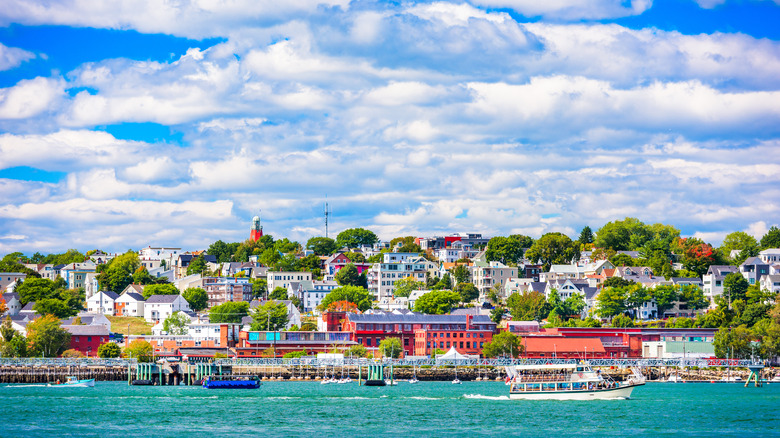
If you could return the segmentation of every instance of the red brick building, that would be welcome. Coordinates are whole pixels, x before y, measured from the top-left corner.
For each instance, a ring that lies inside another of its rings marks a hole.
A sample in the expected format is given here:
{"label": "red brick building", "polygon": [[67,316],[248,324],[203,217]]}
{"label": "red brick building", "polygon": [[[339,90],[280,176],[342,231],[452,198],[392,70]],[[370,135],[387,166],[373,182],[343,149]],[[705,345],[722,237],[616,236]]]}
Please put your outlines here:
{"label": "red brick building", "polygon": [[89,357],[96,357],[99,346],[105,343],[109,342],[109,331],[107,327],[103,325],[65,325],[61,327],[71,334],[70,348],[77,350]]}
{"label": "red brick building", "polygon": [[239,336],[239,342],[235,349],[238,358],[260,357],[272,351],[275,357],[280,357],[289,352],[306,350],[310,354],[331,352],[334,348],[342,350],[357,344],[352,333],[339,331],[333,332],[294,331],[278,332],[251,331],[240,331]]}
{"label": "red brick building", "polygon": [[436,349],[447,351],[453,346],[458,353],[465,355],[481,355],[484,344],[492,341],[493,330],[475,330],[467,326],[467,329],[463,330],[419,329],[415,331],[414,346],[414,355],[419,356],[429,355]]}

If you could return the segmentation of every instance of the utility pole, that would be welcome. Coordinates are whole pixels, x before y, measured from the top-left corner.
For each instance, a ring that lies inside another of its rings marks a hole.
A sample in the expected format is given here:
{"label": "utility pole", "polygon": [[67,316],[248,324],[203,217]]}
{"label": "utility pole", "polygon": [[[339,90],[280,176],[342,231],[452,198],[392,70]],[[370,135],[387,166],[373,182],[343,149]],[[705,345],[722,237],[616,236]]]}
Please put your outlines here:
{"label": "utility pole", "polygon": [[327,196],[326,194],[326,199],[324,211],[325,221],[325,237],[328,238],[328,219],[330,215],[332,212],[329,207],[329,205],[327,201]]}

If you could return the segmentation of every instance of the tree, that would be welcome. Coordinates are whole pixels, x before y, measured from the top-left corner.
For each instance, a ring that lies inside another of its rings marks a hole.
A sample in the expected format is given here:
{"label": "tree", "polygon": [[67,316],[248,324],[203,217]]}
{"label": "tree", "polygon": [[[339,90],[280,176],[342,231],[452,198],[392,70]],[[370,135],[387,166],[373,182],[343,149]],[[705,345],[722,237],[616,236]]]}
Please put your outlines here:
{"label": "tree", "polygon": [[530,261],[542,264],[545,271],[549,270],[551,264],[567,264],[579,256],[579,247],[567,236],[561,233],[556,232],[546,234],[536,241],[526,253],[525,257]]}
{"label": "tree", "polygon": [[[136,284],[145,285],[156,283],[156,278],[152,277],[144,266],[140,266],[132,275],[132,282]],[[121,293],[121,290],[117,291]]]}
{"label": "tree", "polygon": [[372,297],[368,290],[362,287],[352,286],[343,286],[330,291],[323,299],[319,307],[322,310],[326,309],[332,302],[339,301],[348,301],[355,304],[361,312],[365,311],[371,308],[372,304]]}
{"label": "tree", "polygon": [[625,301],[625,292],[623,288],[612,288],[604,287],[596,298],[597,303],[596,312],[601,318],[611,318],[625,311],[626,310]]}
{"label": "tree", "polygon": [[468,268],[464,264],[459,264],[450,270],[451,277],[455,280],[456,284],[465,283],[469,281],[470,275]]}
{"label": "tree", "polygon": [[710,265],[717,264],[719,256],[715,249],[711,245],[704,243],[700,238],[691,237],[689,238],[676,238],[672,244],[672,248],[675,253],[679,255],[680,261],[686,269],[696,272],[697,276],[701,276],[706,273]]}
{"label": "tree", "polygon": [[524,294],[514,293],[508,297],[507,304],[513,320],[526,321],[534,320],[539,321],[543,320],[546,301],[544,294],[536,291],[532,291]]}
{"label": "tree", "polygon": [[357,305],[351,302],[347,301],[336,301],[329,304],[326,311],[331,312],[339,312],[360,313],[360,311],[357,306]]}
{"label": "tree", "polygon": [[614,317],[611,322],[611,327],[620,328],[627,328],[634,327],[633,320],[625,315],[621,314]]}
{"label": "tree", "polygon": [[739,254],[734,258],[734,262],[738,265],[742,263],[746,258],[757,256],[760,250],[759,242],[752,236],[742,231],[738,231],[727,234],[720,247],[720,251],[724,256],[729,257],[732,251],[739,251]]}
{"label": "tree", "polygon": [[356,267],[351,262],[338,271],[335,276],[335,281],[341,286],[359,286],[360,281],[360,275]]}
{"label": "tree", "polygon": [[140,339],[136,339],[129,344],[124,350],[125,356],[129,358],[134,358],[141,362],[151,362],[153,359],[153,349],[152,345],[148,342]]}
{"label": "tree", "polygon": [[565,314],[567,318],[575,315],[579,317],[582,313],[586,305],[585,299],[583,294],[578,293],[574,293],[568,298],[563,302],[563,307]]}
{"label": "tree", "polygon": [[751,342],[754,338],[754,335],[746,326],[742,325],[732,329],[722,328],[715,333],[713,344],[715,355],[719,358],[726,358],[743,359],[750,358],[752,353]]}
{"label": "tree", "polygon": [[187,275],[202,274],[207,268],[207,263],[202,255],[198,255],[191,260],[187,268]]}
{"label": "tree", "polygon": [[276,287],[271,293],[269,296],[269,300],[287,300],[288,298],[288,291],[286,288],[282,287]]}
{"label": "tree", "polygon": [[437,283],[434,287],[433,289],[436,290],[451,290],[452,288],[452,283],[450,275],[447,272]]}
{"label": "tree", "polygon": [[675,286],[671,285],[660,285],[650,290],[651,297],[655,300],[659,318],[663,318],[665,312],[674,306],[675,302],[679,301],[679,296]]}
{"label": "tree", "polygon": [[338,234],[336,240],[336,244],[338,248],[356,248],[365,245],[372,245],[379,240],[375,233],[362,228],[353,228],[342,231]]}
{"label": "tree", "polygon": [[287,359],[300,358],[308,356],[308,354],[306,350],[300,350],[298,351],[293,351],[283,354],[282,358]]}
{"label": "tree", "polygon": [[4,314],[8,309],[5,301],[1,296],[0,298],[0,315]]}
{"label": "tree", "polygon": [[425,283],[415,280],[413,276],[410,276],[396,281],[394,285],[395,287],[394,292],[394,296],[399,297],[408,297],[412,292],[412,291],[424,289]]}
{"label": "tree", "polygon": [[253,298],[264,297],[267,292],[267,278],[259,278],[252,281],[252,292]]}
{"label": "tree", "polygon": [[27,324],[27,338],[30,344],[31,349],[37,354],[41,354],[45,357],[51,358],[57,356],[69,347],[71,336],[69,332],[61,328],[60,320],[55,315],[45,315]]}
{"label": "tree", "polygon": [[620,253],[613,256],[608,260],[616,267],[632,266],[636,266],[636,260],[629,255]]}
{"label": "tree", "polygon": [[208,296],[205,290],[201,288],[188,288],[182,293],[182,297],[188,302],[190,308],[194,311],[200,311],[206,309],[208,305]]}
{"label": "tree", "polygon": [[67,349],[61,353],[61,357],[64,358],[83,358],[86,356],[81,351],[74,349]]}
{"label": "tree", "polygon": [[520,245],[520,241],[510,238],[498,236],[490,239],[487,244],[485,255],[488,261],[500,261],[501,263],[514,265],[523,256],[523,249]]}
{"label": "tree", "polygon": [[763,331],[761,338],[759,353],[762,358],[772,358],[780,356],[780,325],[772,320]]}
{"label": "tree", "polygon": [[636,282],[631,280],[627,280],[621,277],[613,276],[604,281],[603,286],[604,288],[609,287],[625,287],[638,284]]}
{"label": "tree", "polygon": [[[342,253],[353,263],[365,263],[366,261],[366,257],[362,253],[356,252],[344,252],[346,253]],[[381,257],[381,254],[377,254],[377,255]]]}
{"label": "tree", "polygon": [[484,344],[482,353],[483,357],[494,358],[505,356],[509,356],[513,358],[518,357],[524,350],[519,337],[509,332],[501,332],[501,333],[494,335],[491,341]]}
{"label": "tree", "polygon": [[625,304],[627,309],[634,310],[634,315],[635,317],[639,314],[639,309],[644,303],[648,302],[652,299],[649,291],[640,284],[633,284],[633,285],[622,287],[625,291]]}
{"label": "tree", "polygon": [[338,249],[335,240],[330,238],[324,237],[313,237],[308,240],[306,244],[306,248],[313,251],[316,255],[320,256],[329,255]]}
{"label": "tree", "polygon": [[767,317],[770,306],[762,303],[753,303],[751,304],[747,304],[744,309],[741,313],[739,317],[739,323],[740,323],[748,327],[752,327],[761,320]]}
{"label": "tree", "polygon": [[106,342],[108,343],[101,344],[98,349],[98,357],[103,358],[118,358],[121,354],[121,349],[116,343],[112,342]]}
{"label": "tree", "polygon": [[458,283],[455,289],[460,296],[460,301],[464,303],[468,303],[475,300],[479,297],[479,292],[478,288],[471,283],[462,282],[464,283]]}
{"label": "tree", "polygon": [[609,222],[597,231],[595,240],[593,241],[594,247],[603,248],[608,248],[616,251],[625,250],[636,250],[645,245],[646,242],[655,238],[665,239],[679,236],[680,231],[671,226],[660,224],[647,225],[635,218],[628,217],[620,221]]}
{"label": "tree", "polygon": [[453,306],[460,301],[460,295],[455,292],[447,290],[438,290],[436,291],[432,291],[422,295],[415,301],[415,311],[430,314],[445,314],[450,312]]}
{"label": "tree", "polygon": [[145,300],[146,300],[153,295],[177,295],[181,292],[172,284],[168,283],[166,284],[156,284],[146,285],[143,290],[142,294]]}
{"label": "tree", "polygon": [[14,291],[19,294],[21,305],[23,306],[30,302],[36,302],[45,298],[52,298],[55,294],[56,290],[65,286],[64,281],[60,277],[59,281],[53,281],[49,279],[37,278],[29,278],[17,285]]}
{"label": "tree", "polygon": [[287,238],[283,238],[274,242],[273,249],[283,254],[296,253],[300,251],[301,245],[295,241],[291,241]]}
{"label": "tree", "polygon": [[187,333],[187,328],[191,321],[189,317],[185,313],[178,311],[173,313],[167,318],[163,321],[163,330],[172,335],[183,335]]}
{"label": "tree", "polygon": [[508,236],[511,239],[517,241],[521,248],[526,249],[530,248],[533,244],[534,243],[534,239],[528,236],[527,236],[520,234],[516,234]]}
{"label": "tree", "polygon": [[591,229],[589,226],[585,226],[582,230],[578,239],[578,241],[581,245],[585,245],[593,243],[593,234]]}
{"label": "tree", "polygon": [[289,320],[287,306],[283,303],[276,301],[267,301],[256,308],[252,315],[253,322],[250,326],[250,330],[255,331],[277,331],[282,330],[286,327]]}
{"label": "tree", "polygon": [[695,285],[688,285],[683,287],[679,295],[679,301],[687,303],[688,308],[694,311],[706,308],[709,306],[710,302],[705,296],[701,288]]}
{"label": "tree", "polygon": [[747,291],[750,285],[740,272],[734,272],[729,274],[724,278],[723,282],[724,294],[728,296],[731,301],[740,300],[745,300],[747,297]]}
{"label": "tree", "polygon": [[418,244],[414,243],[404,243],[398,250],[398,252],[405,253],[418,253],[423,252],[421,248]]}
{"label": "tree", "polygon": [[43,315],[53,315],[60,319],[64,319],[76,315],[78,311],[67,306],[67,303],[59,299],[53,298],[46,298],[36,301],[32,309]]}
{"label": "tree", "polygon": [[100,286],[103,290],[113,291],[118,293],[124,290],[127,286],[133,282],[133,275],[140,266],[140,261],[136,252],[129,251],[114,258],[104,265],[98,265],[97,270],[97,279]]}
{"label": "tree", "polygon": [[399,358],[403,350],[400,339],[393,337],[387,337],[380,342],[379,346],[379,350],[383,357],[395,358]]}
{"label": "tree", "polygon": [[369,353],[366,347],[361,344],[356,344],[349,347],[344,353],[346,356],[359,358],[366,357]]}
{"label": "tree", "polygon": [[212,307],[209,312],[209,319],[211,323],[240,323],[243,317],[248,316],[249,310],[249,303],[245,302],[228,302]]}
{"label": "tree", "polygon": [[776,226],[772,226],[768,231],[761,239],[761,249],[780,248],[780,229]]}
{"label": "tree", "polygon": [[12,327],[12,321],[9,315],[0,326],[0,356],[5,358],[12,357],[27,357],[27,339]]}
{"label": "tree", "polygon": [[503,318],[503,317],[506,312],[505,308],[501,306],[498,306],[491,310],[490,314],[490,318],[494,323],[499,324]]}

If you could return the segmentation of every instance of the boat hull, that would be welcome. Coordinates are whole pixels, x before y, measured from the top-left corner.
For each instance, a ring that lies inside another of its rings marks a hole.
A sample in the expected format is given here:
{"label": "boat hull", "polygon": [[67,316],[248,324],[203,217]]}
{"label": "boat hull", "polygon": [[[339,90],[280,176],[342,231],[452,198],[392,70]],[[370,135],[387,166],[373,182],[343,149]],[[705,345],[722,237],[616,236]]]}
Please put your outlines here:
{"label": "boat hull", "polygon": [[362,385],[367,386],[387,386],[387,382],[384,380],[366,380],[364,384]]}
{"label": "boat hull", "polygon": [[534,400],[599,400],[622,399],[628,399],[636,386],[641,386],[644,384],[639,384],[622,387],[598,390],[584,391],[536,391],[518,392],[510,393],[510,399]]}
{"label": "boat hull", "polygon": [[58,388],[67,387],[95,387],[95,379],[88,379],[86,380],[80,380],[76,382],[72,383],[48,384],[48,387],[54,387]]}

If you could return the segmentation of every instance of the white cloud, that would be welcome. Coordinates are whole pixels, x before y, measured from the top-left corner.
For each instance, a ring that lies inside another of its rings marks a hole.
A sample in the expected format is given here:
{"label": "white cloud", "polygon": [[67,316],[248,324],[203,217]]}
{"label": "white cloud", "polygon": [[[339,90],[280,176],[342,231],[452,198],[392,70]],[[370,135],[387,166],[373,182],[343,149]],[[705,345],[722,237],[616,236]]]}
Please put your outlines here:
{"label": "white cloud", "polygon": [[0,89],[0,119],[20,119],[32,117],[48,110],[53,110],[57,101],[63,97],[64,91],[62,82],[56,79],[39,77],[31,80],[22,80],[12,87]]}
{"label": "white cloud", "polygon": [[576,20],[583,19],[594,19],[615,18],[641,14],[652,6],[652,0],[629,0],[628,2],[619,0],[547,0],[543,1],[531,0],[472,0],[476,4],[489,7],[504,7],[513,9],[522,14],[530,17],[541,16],[552,18]]}
{"label": "white cloud", "polygon": [[36,55],[25,50],[13,47],[6,46],[0,43],[0,71],[9,70],[19,66],[24,62],[35,58]]}

